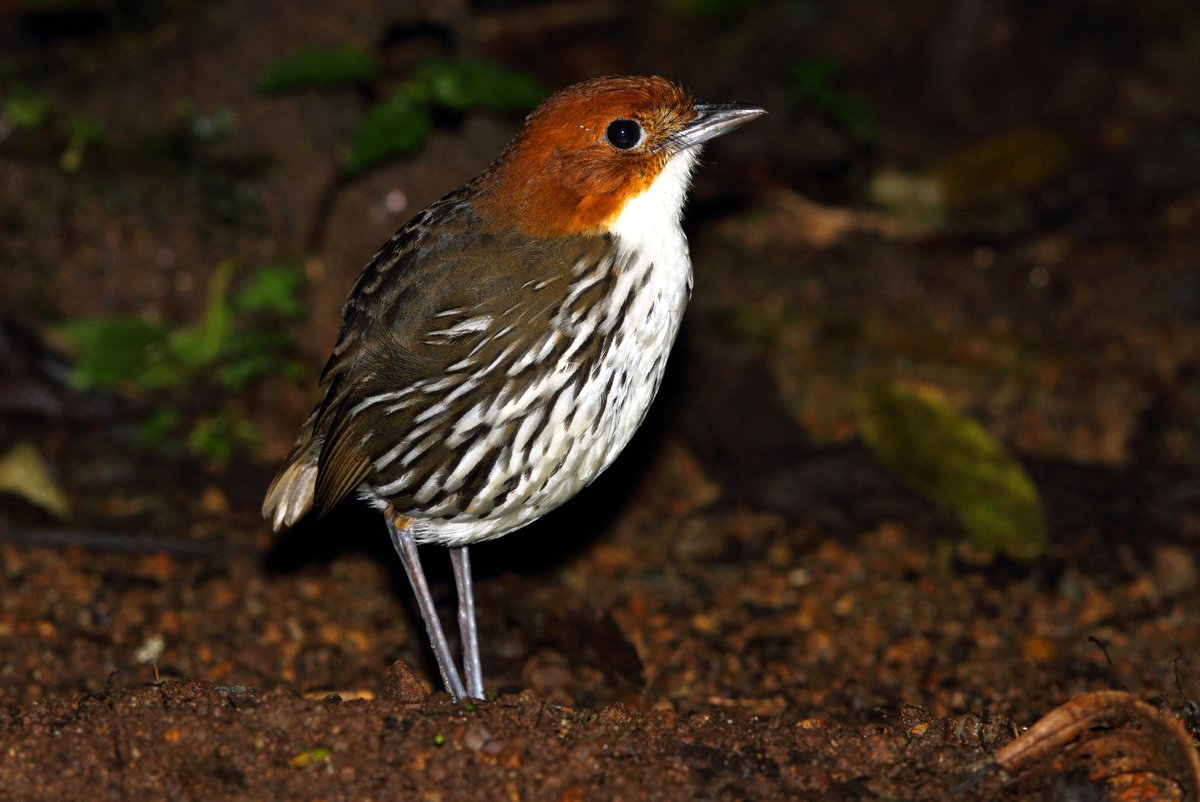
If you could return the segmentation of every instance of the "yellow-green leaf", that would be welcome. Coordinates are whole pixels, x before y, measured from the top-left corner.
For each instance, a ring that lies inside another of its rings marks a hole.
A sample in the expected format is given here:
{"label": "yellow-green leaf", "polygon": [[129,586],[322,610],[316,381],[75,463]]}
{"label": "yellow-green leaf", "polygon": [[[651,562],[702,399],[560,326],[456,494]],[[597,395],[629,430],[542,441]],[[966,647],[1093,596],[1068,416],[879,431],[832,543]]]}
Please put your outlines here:
{"label": "yellow-green leaf", "polygon": [[998,440],[991,436],[981,424],[952,410],[936,400],[899,385],[877,385],[865,391],[859,400],[858,419],[860,433],[878,459],[903,483],[921,495],[953,511],[976,548],[1022,560],[1035,559],[1044,549],[1046,538],[1044,516],[1037,490],[1027,473]]}
{"label": "yellow-green leaf", "polygon": [[31,442],[21,442],[0,458],[0,491],[14,494],[60,518],[69,517],[69,503],[65,494],[54,480],[49,467],[38,449]]}
{"label": "yellow-green leaf", "polygon": [[317,763],[330,763],[332,753],[330,749],[326,747],[313,747],[297,754],[288,761],[288,765],[295,769],[302,769]]}

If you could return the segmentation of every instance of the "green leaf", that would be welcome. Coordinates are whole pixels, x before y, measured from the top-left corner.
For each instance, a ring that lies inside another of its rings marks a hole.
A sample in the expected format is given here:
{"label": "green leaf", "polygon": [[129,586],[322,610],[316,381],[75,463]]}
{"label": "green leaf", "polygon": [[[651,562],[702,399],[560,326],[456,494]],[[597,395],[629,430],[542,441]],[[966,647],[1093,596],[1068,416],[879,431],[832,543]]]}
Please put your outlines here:
{"label": "green leaf", "polygon": [[328,748],[319,746],[308,749],[301,752],[289,759],[288,764],[292,769],[303,769],[315,764],[322,763],[330,763],[332,759],[332,751]]}
{"label": "green leaf", "polygon": [[266,94],[287,90],[364,84],[374,79],[378,71],[378,66],[371,55],[350,45],[340,45],[326,48],[316,47],[304,48],[292,56],[274,64],[263,73],[258,82],[258,89]]}
{"label": "green leaf", "polygon": [[181,423],[182,417],[179,411],[173,407],[165,406],[153,410],[139,425],[137,437],[138,443],[145,447],[161,447],[164,441],[176,431]]}
{"label": "green leaf", "polygon": [[168,339],[168,350],[171,357],[187,372],[194,372],[212,364],[220,357],[233,331],[233,318],[229,295],[229,286],[239,266],[238,260],[231,258],[219,263],[209,281],[207,300],[203,318],[198,324],[173,331]]}
{"label": "green leaf", "polygon": [[11,95],[4,105],[3,110],[4,114],[13,124],[17,129],[29,131],[38,128],[48,120],[52,112],[52,106],[48,97],[21,86],[14,86]]}
{"label": "green leaf", "polygon": [[1017,560],[1032,560],[1042,553],[1046,540],[1044,516],[1036,488],[1024,469],[982,425],[949,409],[940,403],[897,385],[879,385],[865,391],[859,400],[858,423],[862,436],[881,463],[913,491],[954,511],[975,548],[991,553],[1001,552]]}
{"label": "green leaf", "polygon": [[399,93],[372,107],[355,133],[350,153],[343,165],[345,172],[353,174],[376,165],[392,156],[413,151],[422,145],[428,137],[432,124],[428,109],[414,102],[407,94]]}
{"label": "green leaf", "polygon": [[259,440],[259,431],[253,422],[232,415],[226,412],[220,412],[198,418],[189,435],[187,441],[189,450],[195,455],[225,462],[240,448],[250,448],[256,446]]}
{"label": "green leaf", "polygon": [[500,112],[530,110],[544,99],[548,94],[530,74],[520,71],[506,69],[475,60],[458,58],[433,58],[425,61],[415,67],[408,76],[416,96],[443,107],[460,111],[480,108]]}
{"label": "green leaf", "polygon": [[252,354],[220,366],[215,373],[215,378],[218,383],[232,390],[239,390],[260,377],[271,375],[285,375],[291,378],[298,376],[299,365],[294,361],[271,354]]}
{"label": "green leaf", "polygon": [[233,306],[238,313],[262,313],[273,314],[286,318],[298,318],[303,314],[304,308],[302,293],[305,282],[304,274],[298,265],[272,265],[259,268],[248,283],[236,293],[233,299]]}
{"label": "green leaf", "polygon": [[235,332],[228,345],[226,361],[216,367],[213,377],[220,385],[233,389],[239,389],[261,376],[281,374],[291,377],[299,376],[300,368],[296,362],[285,355],[291,344],[291,339],[285,332],[264,328]]}
{"label": "green leaf", "polygon": [[60,158],[60,168],[67,173],[75,173],[81,168],[86,149],[103,138],[103,130],[99,123],[82,117],[75,117],[70,120],[68,126],[68,143]]}
{"label": "green leaf", "polygon": [[151,348],[164,337],[164,328],[134,316],[97,316],[67,322],[58,328],[59,333],[72,344],[78,354],[71,375],[71,383],[79,389],[109,388],[128,383],[134,383],[152,361]]}

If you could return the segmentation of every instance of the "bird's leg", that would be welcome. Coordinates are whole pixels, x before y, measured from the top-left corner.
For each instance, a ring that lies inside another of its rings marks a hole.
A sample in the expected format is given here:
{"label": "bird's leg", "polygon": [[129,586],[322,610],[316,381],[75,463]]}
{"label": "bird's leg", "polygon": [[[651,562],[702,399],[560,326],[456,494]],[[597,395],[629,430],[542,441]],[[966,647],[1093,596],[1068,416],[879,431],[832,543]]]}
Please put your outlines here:
{"label": "bird's leg", "polygon": [[482,675],[469,554],[466,546],[449,548],[454,573],[459,602],[458,613],[459,626],[463,652],[463,663],[467,694],[472,697],[484,699]]}
{"label": "bird's leg", "polygon": [[467,695],[452,656],[421,566],[416,543],[411,530],[411,518],[397,514],[389,507],[386,516],[390,537],[403,564],[420,609],[445,688],[456,701]]}

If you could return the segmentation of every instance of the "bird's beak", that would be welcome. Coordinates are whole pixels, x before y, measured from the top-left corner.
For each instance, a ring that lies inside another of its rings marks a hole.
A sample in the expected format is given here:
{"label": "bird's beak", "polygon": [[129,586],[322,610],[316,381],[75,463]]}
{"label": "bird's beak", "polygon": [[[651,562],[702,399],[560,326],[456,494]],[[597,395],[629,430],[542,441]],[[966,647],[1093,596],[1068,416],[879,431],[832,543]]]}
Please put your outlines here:
{"label": "bird's beak", "polygon": [[723,103],[719,104],[697,104],[694,108],[698,116],[671,139],[680,150],[695,146],[740,127],[767,112],[762,107],[735,103]]}

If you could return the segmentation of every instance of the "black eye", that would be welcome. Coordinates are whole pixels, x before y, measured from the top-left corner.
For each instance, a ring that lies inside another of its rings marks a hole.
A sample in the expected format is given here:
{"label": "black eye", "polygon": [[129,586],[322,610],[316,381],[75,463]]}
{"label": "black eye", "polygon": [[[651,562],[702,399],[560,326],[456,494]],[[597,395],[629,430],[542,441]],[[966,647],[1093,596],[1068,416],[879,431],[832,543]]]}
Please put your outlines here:
{"label": "black eye", "polygon": [[642,129],[638,123],[629,119],[619,119],[611,122],[606,131],[606,137],[610,144],[618,149],[627,150],[637,145],[642,138]]}

